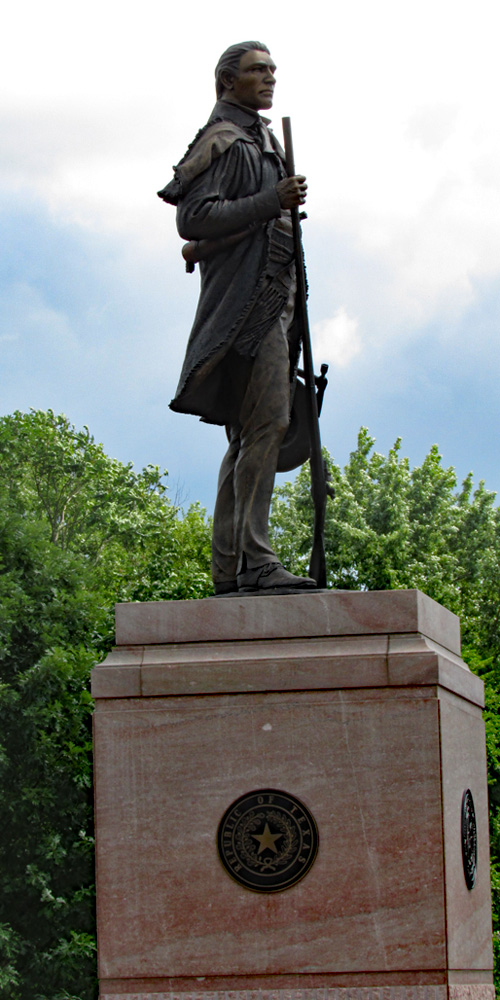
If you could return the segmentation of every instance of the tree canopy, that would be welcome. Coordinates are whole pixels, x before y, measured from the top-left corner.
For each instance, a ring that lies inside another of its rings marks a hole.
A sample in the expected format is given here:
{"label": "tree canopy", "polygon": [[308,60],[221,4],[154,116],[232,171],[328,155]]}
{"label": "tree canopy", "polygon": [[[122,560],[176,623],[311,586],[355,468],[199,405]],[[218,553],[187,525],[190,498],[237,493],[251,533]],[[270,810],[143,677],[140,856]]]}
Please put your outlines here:
{"label": "tree canopy", "polygon": [[[198,504],[183,512],[169,497],[165,477],[156,466],[138,472],[106,456],[87,428],[76,430],[64,416],[34,410],[0,418],[0,787],[4,808],[0,858],[0,994],[8,1000],[92,1000],[96,987],[94,919],[90,668],[108,652],[114,638],[113,605],[118,601],[200,598],[210,594],[210,520]],[[495,950],[499,942],[500,885],[500,572],[500,518],[494,495],[481,483],[474,488],[471,475],[458,487],[453,469],[443,467],[438,448],[432,447],[421,466],[411,469],[398,440],[387,456],[377,454],[367,430],[361,430],[356,450],[343,470],[325,453],[336,494],[327,504],[326,539],[328,586],[343,589],[419,588],[461,616],[465,659],[485,682]],[[313,514],[307,465],[294,480],[275,490],[271,521],[275,547],[286,567],[301,574],[307,571]]]}
{"label": "tree canopy", "polygon": [[14,1000],[72,997],[88,1000],[95,994],[95,938],[94,917],[90,669],[103,658],[113,642],[115,601],[195,598],[210,592],[210,527],[203,511],[196,504],[184,514],[170,501],[160,470],[151,467],[139,473],[106,456],[87,430],[77,431],[66,418],[49,412],[18,413],[0,420],[0,786],[4,806],[0,852],[0,987],[2,996]]}

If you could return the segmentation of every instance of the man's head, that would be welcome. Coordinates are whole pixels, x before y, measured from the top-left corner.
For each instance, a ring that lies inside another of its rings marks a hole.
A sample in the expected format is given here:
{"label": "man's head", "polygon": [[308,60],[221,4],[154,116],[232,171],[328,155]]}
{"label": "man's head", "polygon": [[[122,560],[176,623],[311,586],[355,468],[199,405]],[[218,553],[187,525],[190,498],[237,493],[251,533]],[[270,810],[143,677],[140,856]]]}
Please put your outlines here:
{"label": "man's head", "polygon": [[266,46],[256,41],[250,41],[231,46],[225,51],[220,58],[215,71],[217,99],[224,99],[256,111],[271,108],[275,83],[275,65]]}

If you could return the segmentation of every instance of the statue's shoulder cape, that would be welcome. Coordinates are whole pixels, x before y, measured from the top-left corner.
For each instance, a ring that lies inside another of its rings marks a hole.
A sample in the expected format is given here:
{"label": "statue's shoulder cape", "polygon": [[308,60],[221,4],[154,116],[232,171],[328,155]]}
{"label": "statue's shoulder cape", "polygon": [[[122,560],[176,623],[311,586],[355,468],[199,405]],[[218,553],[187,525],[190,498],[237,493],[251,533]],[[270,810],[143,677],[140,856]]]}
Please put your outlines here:
{"label": "statue's shoulder cape", "polygon": [[211,123],[203,129],[186,155],[174,169],[174,178],[157,195],[166,202],[176,205],[197,177],[211,166],[213,162],[229,149],[235,141],[240,140],[250,143],[255,141],[244,129],[231,121],[223,120]]}

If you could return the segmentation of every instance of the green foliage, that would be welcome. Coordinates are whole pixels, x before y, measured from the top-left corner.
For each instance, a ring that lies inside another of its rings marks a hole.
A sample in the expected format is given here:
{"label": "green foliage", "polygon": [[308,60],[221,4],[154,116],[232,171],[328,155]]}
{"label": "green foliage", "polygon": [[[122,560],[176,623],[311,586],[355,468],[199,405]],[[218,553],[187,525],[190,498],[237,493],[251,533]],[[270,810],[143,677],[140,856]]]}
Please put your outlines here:
{"label": "green foliage", "polygon": [[[499,606],[500,588],[500,516],[494,504],[495,495],[486,490],[483,483],[473,492],[470,476],[458,492],[454,470],[443,468],[438,450],[434,445],[420,467],[410,469],[408,459],[400,457],[399,439],[386,457],[373,451],[373,440],[363,428],[347,466],[342,471],[325,452],[336,496],[328,502],[325,529],[328,586],[338,589],[385,589],[418,588],[461,616],[467,642],[472,643],[482,652],[500,651]],[[307,570],[313,517],[308,466],[304,466],[294,483],[288,483],[276,490],[271,519],[273,537],[278,553],[289,568],[301,573]]]}
{"label": "green foliage", "polygon": [[[53,952],[71,937],[71,927],[91,939],[93,934],[93,841],[91,795],[91,703],[87,681],[95,655],[84,646],[97,618],[91,595],[83,588],[80,560],[45,541],[41,526],[10,517],[8,526],[12,531],[0,581],[2,603],[0,713],[1,724],[0,786],[3,805],[0,856],[0,919],[6,929],[10,971],[4,985],[5,995],[16,1000],[39,992],[50,996],[59,985],[94,981],[94,956],[80,948],[63,969]],[[92,996],[92,988],[80,991],[82,999]]]}
{"label": "green foliage", "polygon": [[0,426],[0,453],[2,457],[2,478],[11,501],[41,518],[48,525],[50,540],[64,550],[71,549],[85,554],[95,562],[111,539],[134,545],[143,525],[146,511],[157,531],[163,508],[150,502],[152,496],[162,497],[165,491],[158,468],[149,467],[139,474],[134,473],[130,464],[126,466],[105,456],[102,446],[95,443],[88,429],[76,431],[65,417],[37,411],[29,414],[16,413],[2,420]]}
{"label": "green foliage", "polygon": [[184,515],[170,502],[158,468],[149,468],[140,473],[107,457],[86,428],[77,432],[65,417],[48,412],[16,413],[0,420],[0,790],[3,806],[0,858],[0,992],[8,1000],[91,1000],[96,988],[93,870],[93,842],[90,668],[105,655],[114,639],[113,607],[116,601],[172,599],[210,594],[210,525],[198,504]]}

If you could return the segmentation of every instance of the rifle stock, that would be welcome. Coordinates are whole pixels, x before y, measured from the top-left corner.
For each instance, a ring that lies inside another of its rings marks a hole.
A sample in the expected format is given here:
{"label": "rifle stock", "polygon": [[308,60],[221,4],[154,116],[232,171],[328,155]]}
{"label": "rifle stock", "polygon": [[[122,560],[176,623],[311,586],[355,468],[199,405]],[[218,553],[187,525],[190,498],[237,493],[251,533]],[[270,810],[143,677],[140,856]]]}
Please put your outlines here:
{"label": "rifle stock", "polygon": [[[307,287],[298,207],[291,209],[296,270],[297,292],[296,312],[299,322],[303,356],[304,379],[308,396],[308,417],[310,444],[311,492],[314,508],[314,522],[313,541],[309,569],[310,576],[316,580],[318,587],[322,588],[326,587],[326,567],[324,541],[324,528],[328,487],[324,460],[322,455],[315,382],[310,333],[307,306]],[[282,119],[287,172],[289,176],[295,176],[295,170],[291,124],[289,116]]]}

